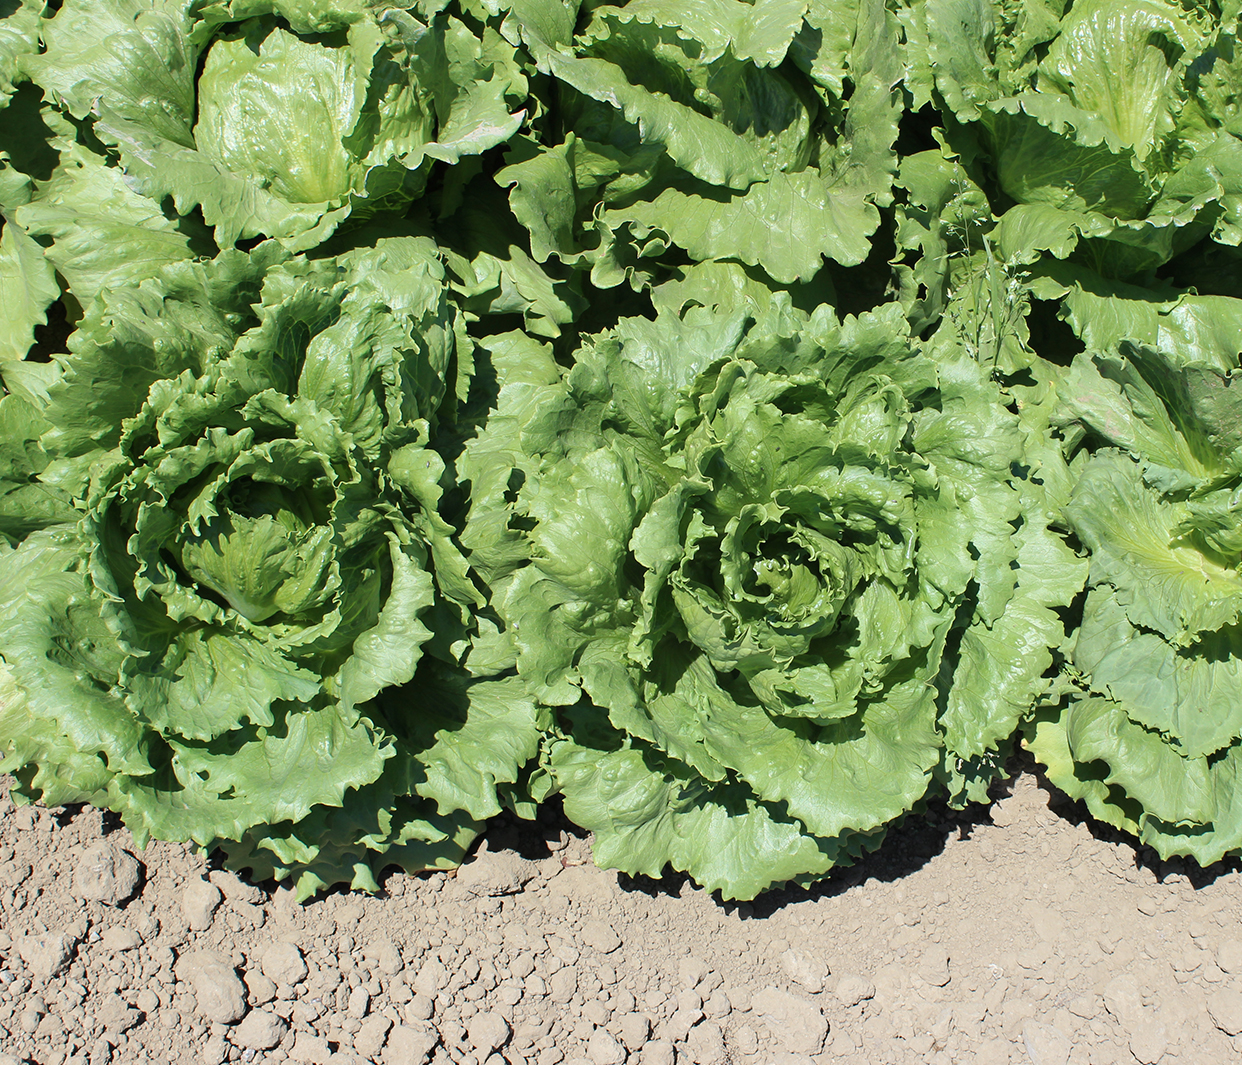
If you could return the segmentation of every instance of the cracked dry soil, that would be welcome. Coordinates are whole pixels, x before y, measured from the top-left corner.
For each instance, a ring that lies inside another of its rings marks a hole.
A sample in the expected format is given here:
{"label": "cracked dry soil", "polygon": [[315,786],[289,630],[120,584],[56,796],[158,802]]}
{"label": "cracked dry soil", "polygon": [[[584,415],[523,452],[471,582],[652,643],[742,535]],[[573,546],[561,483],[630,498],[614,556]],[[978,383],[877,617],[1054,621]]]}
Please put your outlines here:
{"label": "cracked dry soil", "polygon": [[157,842],[141,852],[114,818],[91,808],[14,807],[0,778],[0,1065],[145,1065],[236,1062],[323,1065],[809,1065],[972,1065],[1176,1065],[1235,1062],[1242,1053],[1242,935],[1237,862],[1204,870],[1155,857],[1088,818],[1024,764],[989,810],[933,811],[893,831],[880,851],[812,888],[773,892],[750,904],[721,903],[680,877],[641,881],[591,866],[588,841],[550,812],[538,823],[498,820],[473,858],[457,873],[387,874],[378,898],[334,892],[300,906],[279,885],[246,883],[191,847]]}

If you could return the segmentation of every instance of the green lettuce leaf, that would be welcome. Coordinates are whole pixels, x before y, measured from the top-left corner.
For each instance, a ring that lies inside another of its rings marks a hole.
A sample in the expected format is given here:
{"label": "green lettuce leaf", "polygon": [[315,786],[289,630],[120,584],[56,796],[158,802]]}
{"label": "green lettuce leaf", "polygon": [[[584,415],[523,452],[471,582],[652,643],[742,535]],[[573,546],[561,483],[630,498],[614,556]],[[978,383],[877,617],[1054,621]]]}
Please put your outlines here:
{"label": "green lettuce leaf", "polygon": [[24,80],[25,64],[38,54],[38,40],[40,23],[44,5],[38,0],[21,0],[13,10],[7,12],[0,24],[0,108],[5,107],[19,82]]}

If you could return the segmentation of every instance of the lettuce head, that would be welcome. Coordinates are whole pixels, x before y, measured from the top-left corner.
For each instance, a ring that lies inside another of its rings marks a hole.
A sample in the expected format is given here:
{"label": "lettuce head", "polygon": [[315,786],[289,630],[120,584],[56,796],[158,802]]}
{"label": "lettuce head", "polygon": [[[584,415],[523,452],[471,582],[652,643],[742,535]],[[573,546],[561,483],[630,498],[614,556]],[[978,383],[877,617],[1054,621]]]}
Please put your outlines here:
{"label": "lettuce head", "polygon": [[202,4],[175,0],[70,0],[39,26],[44,50],[22,59],[24,72],[69,116],[92,123],[92,132],[114,152],[133,190],[157,204],[170,196],[182,215],[198,209],[221,249],[247,238],[270,236],[294,251],[312,248],[326,240],[343,222],[404,209],[425,190],[431,165],[480,153],[511,137],[522,121],[526,82],[513,49],[492,28],[478,34],[460,19],[443,12],[424,20],[405,10],[378,11],[364,5]]}
{"label": "lettuce head", "polygon": [[1093,0],[1055,6],[1035,0],[1006,5],[986,0],[918,0],[906,10],[907,27],[923,44],[914,49],[916,98],[935,99],[951,118],[944,133],[992,192],[1002,255],[1060,277],[1063,259],[1112,280],[1140,280],[1205,238],[1237,246],[1242,170],[1237,101],[1242,72],[1237,59],[1238,14],[1235,5],[1185,5],[1162,0]]}
{"label": "lettuce head", "polygon": [[826,307],[807,317],[778,299],[766,316],[693,308],[680,318],[632,319],[584,340],[567,372],[540,345],[513,334],[491,348],[504,382],[495,413],[464,455],[460,472],[472,482],[473,506],[465,534],[473,563],[488,577],[522,676],[558,720],[544,743],[543,764],[570,817],[594,832],[596,860],[629,872],[658,875],[668,863],[728,897],[751,897],[774,882],[811,880],[868,849],[940,779],[962,794],[986,780],[1008,735],[1042,689],[1057,620],[1048,606],[1067,594],[1054,570],[1068,552],[1036,517],[1019,518],[1021,487],[1010,466],[1022,446],[1019,426],[984,371],[962,352],[929,351],[908,336],[899,306],[840,322]]}
{"label": "lettuce head", "polygon": [[[197,282],[244,277],[244,256],[164,277],[164,299],[98,301],[76,336],[48,408],[50,457],[43,478],[73,487],[80,520],[39,529],[7,553],[2,595],[7,669],[16,696],[1,711],[6,758],[25,792],[53,803],[87,799],[120,812],[137,838],[175,838],[223,846],[233,863],[266,875],[297,874],[300,895],[339,880],[374,889],[374,872],[389,862],[416,868],[457,862],[484,819],[500,810],[496,785],[513,782],[536,745],[535,709],[496,662],[472,653],[481,598],[443,512],[446,461],[433,445],[451,421],[470,366],[470,348],[446,293],[443,268],[426,238],[387,238],[334,259],[307,261],[266,248],[249,259],[265,267],[247,313],[197,317],[198,333],[183,330]],[[197,364],[152,380],[111,378],[89,389],[93,370],[123,358],[150,367],[154,351]]]}

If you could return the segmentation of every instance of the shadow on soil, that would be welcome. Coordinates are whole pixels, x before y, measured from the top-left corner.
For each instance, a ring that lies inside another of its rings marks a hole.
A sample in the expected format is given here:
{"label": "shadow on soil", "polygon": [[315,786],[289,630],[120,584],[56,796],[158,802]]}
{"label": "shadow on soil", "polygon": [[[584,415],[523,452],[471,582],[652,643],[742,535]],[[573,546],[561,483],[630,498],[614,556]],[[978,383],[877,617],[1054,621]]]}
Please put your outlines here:
{"label": "shadow on soil", "polygon": [[[1150,871],[1157,881],[1162,882],[1173,876],[1184,876],[1197,891],[1211,885],[1219,879],[1242,870],[1242,861],[1235,857],[1226,858],[1206,867],[1201,866],[1192,858],[1176,857],[1162,860],[1153,847],[1139,843],[1132,835],[1092,817],[1085,803],[1072,799],[1049,782],[1037,763],[1026,754],[1017,765],[1017,771],[1031,772],[1041,790],[1048,794],[1048,808],[1062,819],[1076,826],[1085,825],[1095,839],[1117,845],[1133,867]],[[1006,786],[1013,784],[1011,777]]]}
{"label": "shadow on soil", "polygon": [[[808,887],[791,886],[772,889],[751,902],[726,901],[715,892],[712,898],[721,910],[748,918],[766,918],[793,903],[837,896],[869,880],[894,882],[913,874],[942,852],[950,838],[968,840],[978,825],[991,824],[990,807],[975,803],[961,810],[950,809],[943,800],[929,800],[922,812],[912,813],[890,829],[878,847],[847,866],[842,866]],[[1091,817],[1084,803],[1075,801],[1049,783],[1032,758],[1023,751],[1006,764],[1007,775],[989,789],[994,801],[1008,797],[1019,775],[1032,774],[1054,815],[1074,825],[1085,825],[1095,838],[1118,846],[1127,862],[1151,872],[1158,881],[1182,874],[1198,890],[1241,868],[1239,859],[1228,859],[1203,869],[1193,859],[1161,859],[1152,848],[1138,843],[1132,836]],[[492,822],[486,835],[490,850],[513,849],[527,859],[540,860],[553,852],[548,843],[565,837],[585,840],[587,833],[567,819],[558,800],[542,806],[538,820],[529,823],[506,814]],[[660,878],[618,874],[620,889],[652,896],[678,897],[694,886],[687,874],[671,872]]]}

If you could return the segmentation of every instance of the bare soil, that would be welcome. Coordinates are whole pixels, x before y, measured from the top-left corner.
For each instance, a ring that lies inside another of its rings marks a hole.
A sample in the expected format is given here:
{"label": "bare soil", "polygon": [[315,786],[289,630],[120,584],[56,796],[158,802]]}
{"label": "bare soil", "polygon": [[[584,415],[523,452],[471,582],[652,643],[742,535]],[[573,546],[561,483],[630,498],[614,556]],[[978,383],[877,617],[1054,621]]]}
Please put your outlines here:
{"label": "bare soil", "polygon": [[749,904],[722,903],[678,876],[650,882],[598,870],[589,862],[589,842],[550,812],[537,824],[498,820],[472,860],[455,873],[388,874],[378,898],[336,892],[299,906],[283,886],[245,883],[191,847],[157,842],[140,852],[114,817],[93,809],[16,808],[0,779],[0,1065],[129,1065],[305,1062],[311,1065],[623,1065],[879,1065],[883,1063],[1205,1065],[1236,1061],[1242,1051],[1242,903],[1236,862],[1205,870],[1163,862],[1090,819],[1025,766],[994,806],[957,813],[937,808],[893,831],[879,852],[807,890],[778,891]]}

